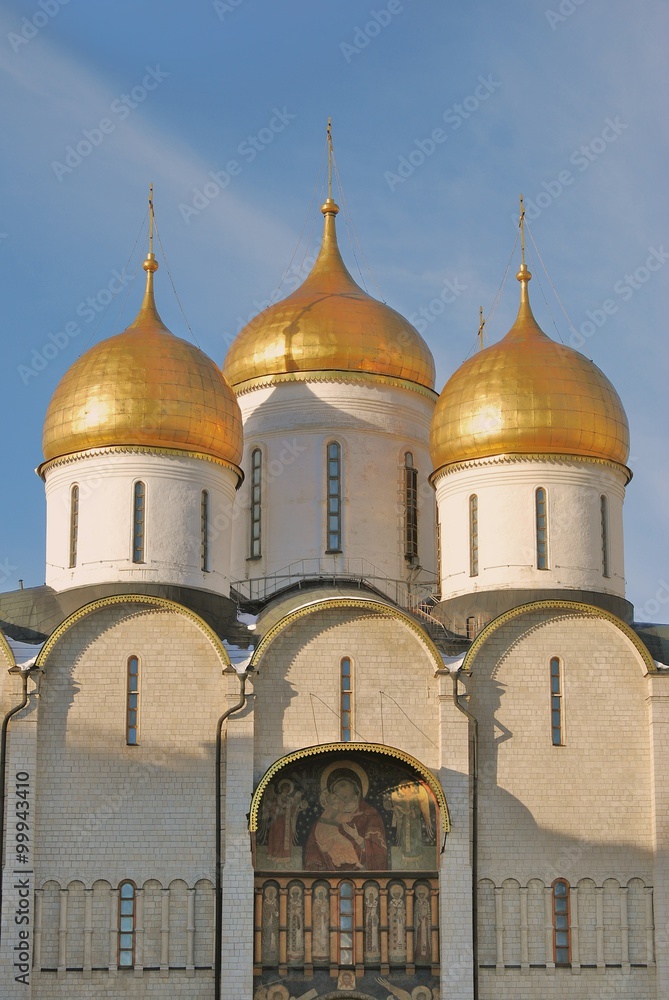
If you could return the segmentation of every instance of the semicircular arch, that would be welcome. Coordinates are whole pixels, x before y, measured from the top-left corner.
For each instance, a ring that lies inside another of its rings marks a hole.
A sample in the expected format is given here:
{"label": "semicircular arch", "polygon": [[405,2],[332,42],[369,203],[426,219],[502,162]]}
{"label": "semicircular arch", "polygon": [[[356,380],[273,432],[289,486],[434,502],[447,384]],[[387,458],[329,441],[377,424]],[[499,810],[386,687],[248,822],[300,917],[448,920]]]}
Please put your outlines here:
{"label": "semicircular arch", "polygon": [[65,619],[47,639],[36,659],[36,667],[43,667],[50,653],[62,637],[77,623],[92,614],[107,607],[125,604],[138,604],[175,613],[189,620],[207,637],[218,654],[223,664],[227,667],[231,666],[229,657],[221,640],[211,627],[197,614],[179,603],[168,599],[149,595],[131,594],[121,594],[98,599],[80,608]]}
{"label": "semicircular arch", "polygon": [[358,608],[362,610],[371,610],[378,615],[399,620],[414,634],[423,645],[435,663],[435,669],[443,669],[443,660],[434,642],[417,621],[406,612],[392,605],[379,600],[353,597],[334,597],[330,598],[319,598],[291,611],[272,626],[262,638],[254,652],[249,665],[256,670],[264,654],[278,635],[299,619],[322,610],[341,608]]}
{"label": "semicircular arch", "polygon": [[618,629],[631,644],[650,673],[657,673],[657,667],[648,649],[630,626],[612,613],[594,605],[572,601],[552,599],[532,602],[514,608],[500,615],[485,626],[475,639],[465,655],[461,669],[465,672],[470,672],[478,652],[487,641],[499,628],[523,614],[544,610],[564,610],[581,614],[587,617],[600,619],[608,622]]}
{"label": "semicircular arch", "polygon": [[259,810],[262,797],[269,784],[278,776],[283,769],[304,758],[331,753],[344,753],[359,752],[389,756],[402,761],[415,771],[426,783],[434,795],[439,810],[443,833],[450,833],[450,819],[445,795],[441,785],[433,773],[417,759],[400,749],[382,744],[346,742],[328,743],[300,749],[277,760],[268,768],[258,784],[252,797],[249,818],[249,831],[254,832],[258,831]]}

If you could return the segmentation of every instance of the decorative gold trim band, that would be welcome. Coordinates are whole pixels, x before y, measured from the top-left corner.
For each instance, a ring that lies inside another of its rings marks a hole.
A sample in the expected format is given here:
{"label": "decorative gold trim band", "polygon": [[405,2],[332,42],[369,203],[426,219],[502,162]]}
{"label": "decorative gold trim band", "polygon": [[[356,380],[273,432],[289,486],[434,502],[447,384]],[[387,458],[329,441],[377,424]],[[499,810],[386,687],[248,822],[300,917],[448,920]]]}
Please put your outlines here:
{"label": "decorative gold trim band", "polygon": [[259,806],[264,791],[279,771],[294,762],[307,757],[333,752],[345,752],[358,751],[375,753],[400,759],[418,772],[429,786],[436,798],[442,819],[442,832],[449,833],[451,828],[446,798],[441,785],[433,773],[418,760],[400,749],[380,744],[351,742],[338,742],[307,747],[287,755],[274,762],[265,772],[253,794],[249,816],[249,830],[253,832],[257,831]]}
{"label": "decorative gold trim band", "polygon": [[249,379],[232,386],[236,395],[241,395],[259,388],[269,387],[275,384],[287,382],[323,382],[355,384],[361,382],[385,384],[407,389],[418,393],[436,401],[439,395],[436,391],[419,383],[392,376],[358,371],[308,371],[272,374]]}
{"label": "decorative gold trim band", "polygon": [[370,609],[387,617],[394,617],[401,621],[410,628],[424,644],[434,659],[439,669],[443,668],[443,661],[436,646],[428,634],[421,628],[420,624],[403,611],[383,602],[361,598],[340,598],[319,599],[292,611],[270,628],[268,632],[264,635],[256,648],[250,662],[252,667],[257,668],[259,661],[266,650],[278,634],[294,621],[316,611],[347,607]]}
{"label": "decorative gold trim band", "polygon": [[83,458],[95,458],[113,454],[147,454],[171,457],[184,457],[202,460],[227,468],[235,472],[238,477],[240,485],[244,477],[242,470],[232,462],[205,453],[181,449],[138,445],[116,445],[74,452],[45,461],[37,467],[36,472],[43,480],[46,473],[52,469],[71,464]]}
{"label": "decorative gold trim band", "polygon": [[194,623],[211,642],[226,668],[231,665],[227,652],[220,639],[213,630],[199,615],[180,604],[166,598],[131,593],[115,595],[98,599],[78,609],[57,627],[42,647],[36,659],[36,666],[43,666],[52,649],[67,631],[75,624],[92,613],[103,608],[127,603],[151,605],[157,608],[179,614]]}
{"label": "decorative gold trim band", "polygon": [[16,666],[15,658],[12,650],[2,630],[0,630],[0,648],[4,651],[8,658],[10,666]]}
{"label": "decorative gold trim band", "polygon": [[596,457],[558,453],[505,453],[498,455],[488,456],[442,465],[428,477],[431,484],[435,485],[436,479],[440,476],[488,465],[509,464],[524,462],[537,462],[541,461],[600,465],[624,472],[626,476],[626,486],[631,480],[634,474],[628,467],[612,461]]}
{"label": "decorative gold trim band", "polygon": [[499,628],[520,615],[543,610],[566,610],[590,617],[600,618],[613,624],[630,640],[643,660],[650,673],[657,673],[655,662],[646,646],[630,626],[612,613],[590,604],[572,601],[544,600],[521,605],[504,613],[493,620],[481,631],[467,651],[462,664],[462,671],[470,672],[477,653],[492,634]]}

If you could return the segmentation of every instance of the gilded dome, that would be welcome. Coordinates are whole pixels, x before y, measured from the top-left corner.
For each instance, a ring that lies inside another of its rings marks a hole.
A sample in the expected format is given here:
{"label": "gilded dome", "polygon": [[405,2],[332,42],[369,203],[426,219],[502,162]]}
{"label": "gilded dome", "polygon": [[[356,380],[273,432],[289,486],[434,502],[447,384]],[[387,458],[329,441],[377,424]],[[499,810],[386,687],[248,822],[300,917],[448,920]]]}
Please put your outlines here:
{"label": "gilded dome", "polygon": [[288,297],[264,310],[241,331],[231,346],[222,369],[237,392],[252,380],[279,381],[293,373],[328,372],[352,372],[392,377],[433,389],[435,377],[434,363],[430,350],[416,329],[396,311],[365,293],[351,277],[342,259],[336,239],[335,218],[339,207],[329,198],[321,208],[325,218],[323,243],[313,268],[301,286]]}
{"label": "gilded dome", "polygon": [[47,411],[43,431],[43,451],[46,460],[85,450],[115,446],[139,446],[196,452],[238,466],[242,453],[242,428],[240,411],[234,393],[214,362],[198,348],[175,336],[165,327],[156,309],[153,293],[153,272],[159,267],[151,252],[143,265],[147,273],[146,293],[137,318],[126,330],[90,348],[66,372],[56,389]]}
{"label": "gilded dome", "polygon": [[625,465],[629,452],[629,431],[625,412],[616,390],[598,367],[577,351],[551,340],[538,326],[530,306],[527,287],[531,274],[523,263],[517,276],[521,283],[521,304],[515,323],[504,339],[471,357],[453,374],[442,391],[432,418],[430,442],[434,470],[453,463],[507,454],[560,454],[603,460]]}

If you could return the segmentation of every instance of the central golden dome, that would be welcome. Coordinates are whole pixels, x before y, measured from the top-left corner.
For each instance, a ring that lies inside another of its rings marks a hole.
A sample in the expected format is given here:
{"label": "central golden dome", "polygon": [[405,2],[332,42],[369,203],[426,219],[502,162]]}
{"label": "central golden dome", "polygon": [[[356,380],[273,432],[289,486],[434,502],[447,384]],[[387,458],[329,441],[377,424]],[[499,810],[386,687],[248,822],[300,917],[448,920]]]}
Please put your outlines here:
{"label": "central golden dome", "polygon": [[151,252],[143,265],[147,273],[146,293],[137,318],[125,331],[93,346],[76,361],[61,379],[48,407],[43,430],[43,452],[46,461],[69,454],[104,447],[131,446],[192,451],[237,466],[242,456],[242,435],[241,414],[234,393],[214,362],[198,348],[175,336],[165,327],[156,309],[153,292],[153,272],[159,267]]}
{"label": "central golden dome", "polygon": [[463,364],[448,381],[436,405],[432,420],[430,443],[432,462],[435,470],[454,463],[507,454],[561,454],[603,460],[625,465],[629,452],[629,431],[625,412],[616,390],[598,367],[580,353],[547,337],[537,324],[530,306],[527,287],[531,274],[523,263],[517,276],[521,283],[521,301],[517,319],[508,334],[498,343],[478,353]]}
{"label": "central golden dome", "polygon": [[365,293],[354,281],[343,262],[336,239],[335,218],[339,208],[329,197],[321,209],[325,217],[323,243],[314,267],[301,286],[285,299],[271,306],[250,322],[239,334],[231,346],[223,366],[226,377],[237,391],[253,384],[252,380],[279,381],[293,373],[352,372],[396,378],[433,389],[435,376],[434,362],[430,350],[416,329],[399,313]]}

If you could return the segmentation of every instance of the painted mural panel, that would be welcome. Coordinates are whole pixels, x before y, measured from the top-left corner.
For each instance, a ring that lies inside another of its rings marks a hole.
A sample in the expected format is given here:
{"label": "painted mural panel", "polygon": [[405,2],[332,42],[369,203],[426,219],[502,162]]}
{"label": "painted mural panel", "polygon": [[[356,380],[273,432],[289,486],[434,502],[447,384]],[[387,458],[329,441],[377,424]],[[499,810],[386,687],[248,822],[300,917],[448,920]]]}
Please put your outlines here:
{"label": "painted mural panel", "polygon": [[282,769],[266,789],[261,803],[256,845],[256,869],[262,871],[346,872],[367,871],[433,871],[437,869],[437,835],[438,813],[433,793],[425,781],[404,762],[353,751],[346,754],[329,754],[300,760]]}

